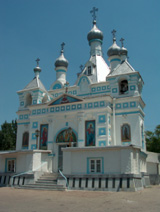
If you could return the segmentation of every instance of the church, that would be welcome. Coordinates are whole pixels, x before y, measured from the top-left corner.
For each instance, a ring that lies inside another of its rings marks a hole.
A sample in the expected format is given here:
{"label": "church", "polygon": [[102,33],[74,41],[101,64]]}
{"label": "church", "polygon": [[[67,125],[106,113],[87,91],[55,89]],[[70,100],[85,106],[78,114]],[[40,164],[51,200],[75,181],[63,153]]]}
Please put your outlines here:
{"label": "church", "polygon": [[147,172],[147,164],[146,160],[147,156],[144,132],[144,110],[145,104],[141,96],[142,90],[144,83],[140,73],[134,69],[127,59],[128,50],[124,46],[124,39],[121,37],[121,46],[118,46],[116,39],[116,31],[112,30],[113,38],[113,42],[107,51],[109,66],[105,61],[102,54],[103,32],[97,27],[96,18],[96,13],[97,9],[93,8],[92,12],[93,18],[93,27],[89,32],[87,36],[88,42],[90,48],[89,59],[81,68],[81,72],[77,74],[77,79],[74,85],[70,85],[66,80],[66,77],[69,65],[64,49],[65,44],[61,43],[61,50],[60,55],[55,61],[56,80],[50,86],[49,90],[46,89],[40,78],[41,71],[39,58],[36,60],[37,64],[34,70],[34,77],[32,81],[21,90],[17,92],[19,99],[18,118],[17,122],[18,126],[16,147],[15,151],[0,152],[0,173],[2,173],[0,180],[10,182],[14,177],[14,184],[23,185],[36,182],[40,178],[46,174],[52,175],[57,174],[57,185],[67,186],[71,189],[104,190],[117,191],[117,190],[130,191],[136,191],[142,189],[150,184]]}

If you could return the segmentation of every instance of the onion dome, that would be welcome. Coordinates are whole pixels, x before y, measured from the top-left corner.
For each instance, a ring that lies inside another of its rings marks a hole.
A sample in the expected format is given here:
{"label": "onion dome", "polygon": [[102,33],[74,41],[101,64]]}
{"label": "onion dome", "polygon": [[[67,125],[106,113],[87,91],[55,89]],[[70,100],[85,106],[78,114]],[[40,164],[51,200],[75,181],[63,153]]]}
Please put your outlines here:
{"label": "onion dome", "polygon": [[112,32],[113,36],[113,42],[112,46],[108,49],[107,53],[108,57],[116,55],[120,55],[120,48],[117,44],[116,42],[115,33],[117,31],[113,30]]}
{"label": "onion dome", "polygon": [[39,75],[40,71],[41,73],[41,68],[39,67],[39,63],[40,59],[38,58],[36,59],[37,65],[34,69],[34,72],[36,76]]}
{"label": "onion dome", "polygon": [[89,42],[94,39],[98,39],[102,41],[103,39],[103,35],[102,31],[99,30],[96,25],[96,20],[94,20],[93,23],[93,27],[89,33],[88,32],[87,38]]}
{"label": "onion dome", "polygon": [[129,51],[125,48],[124,47],[123,43],[124,39],[122,38],[120,39],[122,46],[120,50],[120,54],[123,55],[127,56],[128,52]]}
{"label": "onion dome", "polygon": [[62,46],[61,53],[60,57],[56,59],[55,63],[55,67],[60,67],[61,66],[67,68],[68,66],[68,62],[66,58],[65,59],[63,52],[64,54],[63,48],[64,50],[64,45],[66,44],[62,43],[61,46]]}

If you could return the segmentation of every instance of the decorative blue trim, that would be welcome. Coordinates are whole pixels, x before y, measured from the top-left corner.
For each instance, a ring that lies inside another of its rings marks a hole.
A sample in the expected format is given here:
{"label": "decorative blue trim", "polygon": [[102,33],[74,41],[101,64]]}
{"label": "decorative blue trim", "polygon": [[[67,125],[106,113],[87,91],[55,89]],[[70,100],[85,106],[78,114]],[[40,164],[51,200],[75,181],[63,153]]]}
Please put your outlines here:
{"label": "decorative blue trim", "polygon": [[105,102],[104,101],[100,101],[100,107],[104,107],[105,106]]}
{"label": "decorative blue trim", "polygon": [[121,60],[117,58],[113,59],[112,60],[111,58],[110,63],[116,61],[117,61],[121,62]]}
{"label": "decorative blue trim", "polygon": [[36,110],[32,110],[32,115],[36,115]]}
{"label": "decorative blue trim", "polygon": [[29,122],[24,122],[22,123],[18,123],[18,125],[27,125],[31,123]]}
{"label": "decorative blue trim", "polygon": [[56,107],[56,112],[59,112],[60,108],[61,107]]}
{"label": "decorative blue trim", "polygon": [[32,133],[32,140],[35,140],[36,138],[36,134],[34,133]]}
{"label": "decorative blue trim", "polygon": [[82,109],[82,104],[78,104],[77,107],[78,109]]}
{"label": "decorative blue trim", "polygon": [[102,86],[102,90],[106,90],[106,86]]}
{"label": "decorative blue trim", "polygon": [[32,128],[38,128],[38,122],[33,122],[32,124]]}
{"label": "decorative blue trim", "polygon": [[101,87],[97,87],[97,91],[101,91]]}
{"label": "decorative blue trim", "polygon": [[65,106],[61,106],[61,111],[65,111]]}
{"label": "decorative blue trim", "polygon": [[92,88],[91,91],[94,92],[96,91],[96,88]]}
{"label": "decorative blue trim", "polygon": [[111,136],[111,129],[109,127],[109,136]]}
{"label": "decorative blue trim", "polygon": [[123,146],[128,145],[130,145],[132,143],[130,142],[121,141],[121,142]]}
{"label": "decorative blue trim", "polygon": [[76,95],[77,93],[76,89],[75,91],[74,89],[73,94]]}
{"label": "decorative blue trim", "polygon": [[56,72],[62,72],[66,73],[66,70],[58,69],[60,70],[56,70]]}
{"label": "decorative blue trim", "polygon": [[102,45],[103,41],[99,39],[93,39],[89,41],[89,45],[93,42],[97,41],[101,43]]}
{"label": "decorative blue trim", "polygon": [[78,142],[84,142],[84,140],[82,139],[78,139]]}
{"label": "decorative blue trim", "polygon": [[99,136],[106,135],[106,128],[99,128]]}
{"label": "decorative blue trim", "polygon": [[38,92],[42,94],[44,93],[40,90],[36,90],[32,92],[34,93]]}
{"label": "decorative blue trim", "polygon": [[130,107],[136,107],[136,102],[130,102]]}
{"label": "decorative blue trim", "polygon": [[37,114],[41,114],[41,109],[38,109],[37,112]]}
{"label": "decorative blue trim", "polygon": [[112,91],[112,93],[117,93],[117,88],[113,88]]}
{"label": "decorative blue trim", "polygon": [[116,104],[116,109],[121,109],[121,104],[119,103]]}
{"label": "decorative blue trim", "polygon": [[53,141],[47,141],[47,144],[53,144]]}
{"label": "decorative blue trim", "polygon": [[46,109],[42,109],[42,114],[45,114],[46,113]]}
{"label": "decorative blue trim", "polygon": [[99,115],[99,123],[105,123],[106,121],[106,116],[104,115]]}
{"label": "decorative blue trim", "polygon": [[56,83],[52,88],[53,90],[62,88],[62,85],[58,83]]}
{"label": "decorative blue trim", "polygon": [[99,102],[94,102],[94,107],[99,107]]}
{"label": "decorative blue trim", "polygon": [[127,103],[123,103],[123,108],[128,108],[128,103],[126,102]]}
{"label": "decorative blue trim", "polygon": [[124,115],[135,114],[140,113],[142,115],[139,111],[134,111],[132,112],[127,112],[117,113],[114,115]]}
{"label": "decorative blue trim", "polygon": [[25,93],[21,92],[23,93],[18,93],[18,95],[23,95]]}
{"label": "decorative blue trim", "polygon": [[9,160],[15,160],[15,171],[16,169],[16,158],[6,158],[5,161],[5,172],[8,172],[8,169],[7,164]]}
{"label": "decorative blue trim", "polygon": [[22,147],[23,151],[25,149],[26,150],[29,148],[27,147]]}
{"label": "decorative blue trim", "polygon": [[29,117],[28,113],[27,115],[26,113],[24,116],[24,119],[28,119]]}
{"label": "decorative blue trim", "polygon": [[72,94],[72,91],[68,91],[68,94]]}
{"label": "decorative blue trim", "polygon": [[99,147],[106,146],[106,141],[99,141]]}
{"label": "decorative blue trim", "polygon": [[86,79],[88,84],[90,84],[88,77],[84,76],[82,76],[79,81],[78,83],[78,87],[81,83],[82,79]]}
{"label": "decorative blue trim", "polygon": [[49,152],[48,156],[55,157],[57,155],[54,153],[50,154]]}
{"label": "decorative blue trim", "polygon": [[137,86],[134,85],[130,86],[130,90],[134,91],[135,89],[136,91],[136,87]]}
{"label": "decorative blue trim", "polygon": [[51,109],[50,107],[50,112],[53,113],[54,111],[54,107],[52,107]]}
{"label": "decorative blue trim", "polygon": [[67,105],[66,107],[66,111],[70,111],[70,105]]}
{"label": "decorative blue trim", "polygon": [[68,122],[66,122],[66,126],[68,126]]}
{"label": "decorative blue trim", "polygon": [[23,119],[23,115],[20,115],[19,118],[21,121]]}
{"label": "decorative blue trim", "polygon": [[33,105],[37,104],[37,100],[33,100]]}
{"label": "decorative blue trim", "polygon": [[72,110],[76,110],[76,105],[72,105]]}
{"label": "decorative blue trim", "polygon": [[92,106],[93,108],[92,103],[88,103],[88,108],[92,108]]}
{"label": "decorative blue trim", "polygon": [[117,79],[114,77],[112,78],[108,78],[108,81],[111,81]]}
{"label": "decorative blue trim", "polygon": [[36,148],[36,144],[32,144],[31,146],[31,150],[37,149]]}
{"label": "decorative blue trim", "polygon": [[20,101],[20,106],[24,106],[24,101],[22,101],[21,103]]}

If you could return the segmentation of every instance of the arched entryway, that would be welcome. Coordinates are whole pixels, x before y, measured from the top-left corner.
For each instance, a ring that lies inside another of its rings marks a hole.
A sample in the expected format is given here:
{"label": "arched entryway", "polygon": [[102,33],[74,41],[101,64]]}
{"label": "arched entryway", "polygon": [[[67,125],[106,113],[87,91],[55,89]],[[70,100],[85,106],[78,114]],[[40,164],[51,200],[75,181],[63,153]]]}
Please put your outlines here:
{"label": "arched entryway", "polygon": [[63,170],[63,153],[62,148],[71,147],[76,147],[77,143],[77,138],[75,133],[71,127],[64,129],[60,131],[56,137],[56,142],[58,146],[58,170]]}

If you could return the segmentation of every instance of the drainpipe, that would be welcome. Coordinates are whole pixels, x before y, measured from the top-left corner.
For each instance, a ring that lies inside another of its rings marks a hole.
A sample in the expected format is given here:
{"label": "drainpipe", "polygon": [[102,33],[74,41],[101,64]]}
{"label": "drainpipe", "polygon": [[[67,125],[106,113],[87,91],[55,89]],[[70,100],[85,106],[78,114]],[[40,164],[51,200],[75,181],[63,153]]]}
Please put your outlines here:
{"label": "drainpipe", "polygon": [[115,116],[115,100],[117,99],[113,98],[113,144],[116,145],[116,129]]}

